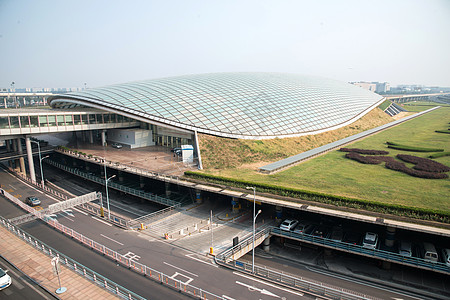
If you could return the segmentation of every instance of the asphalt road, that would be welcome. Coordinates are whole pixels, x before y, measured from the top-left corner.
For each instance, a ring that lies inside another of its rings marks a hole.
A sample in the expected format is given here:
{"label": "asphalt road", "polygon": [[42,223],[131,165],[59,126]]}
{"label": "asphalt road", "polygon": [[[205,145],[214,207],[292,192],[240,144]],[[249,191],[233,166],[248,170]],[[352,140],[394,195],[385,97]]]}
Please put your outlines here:
{"label": "asphalt road", "polygon": [[[287,299],[307,299],[312,297],[298,292],[253,278],[215,265],[211,259],[165,242],[164,240],[147,236],[134,231],[125,231],[75,209],[56,214],[55,218],[61,223],[110,248],[137,261],[176,278],[228,299],[272,299],[276,298]],[[20,226],[26,231],[37,238],[88,267],[121,285],[145,297],[152,299],[185,299],[183,295],[118,265],[106,258],[51,228],[40,221],[34,221]],[[404,294],[400,294],[385,287],[368,286],[359,282],[346,280],[339,280],[333,275],[309,271],[285,262],[278,262],[278,269],[292,268],[291,273],[298,274],[307,278],[312,277],[316,281],[322,282],[350,290],[363,291],[365,294],[384,299],[417,299]],[[0,183],[19,194],[36,194],[32,187],[23,184],[4,172],[0,172]],[[2,198],[0,202],[1,214],[8,218],[22,214],[17,208]],[[273,258],[259,257],[257,263],[261,264],[270,265],[275,261]],[[53,200],[41,195],[44,204]]]}
{"label": "asphalt road", "polygon": [[8,275],[11,277],[12,281],[11,285],[7,288],[0,291],[0,299],[22,300],[37,299],[44,299],[49,300],[58,298],[44,289],[39,286],[39,285],[29,278],[19,270],[17,269],[1,256],[0,257],[0,267],[4,270],[8,270]]}

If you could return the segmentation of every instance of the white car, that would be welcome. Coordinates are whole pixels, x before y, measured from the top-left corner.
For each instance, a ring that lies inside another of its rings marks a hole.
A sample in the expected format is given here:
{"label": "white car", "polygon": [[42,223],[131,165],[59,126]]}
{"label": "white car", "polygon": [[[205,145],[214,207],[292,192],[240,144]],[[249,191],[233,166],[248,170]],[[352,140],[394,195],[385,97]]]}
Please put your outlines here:
{"label": "white car", "polygon": [[111,146],[114,148],[119,149],[121,149],[123,146],[121,144],[117,143],[113,143]]}
{"label": "white car", "polygon": [[289,231],[293,229],[298,223],[298,221],[296,220],[285,219],[281,224],[280,227],[281,230]]}
{"label": "white car", "polygon": [[378,236],[376,233],[366,232],[366,233],[363,240],[363,245],[362,243],[363,248],[374,249],[376,248],[378,240]]}
{"label": "white car", "polygon": [[0,290],[2,290],[6,288],[11,285],[12,279],[11,281],[11,277],[7,274],[7,272],[0,268]]}

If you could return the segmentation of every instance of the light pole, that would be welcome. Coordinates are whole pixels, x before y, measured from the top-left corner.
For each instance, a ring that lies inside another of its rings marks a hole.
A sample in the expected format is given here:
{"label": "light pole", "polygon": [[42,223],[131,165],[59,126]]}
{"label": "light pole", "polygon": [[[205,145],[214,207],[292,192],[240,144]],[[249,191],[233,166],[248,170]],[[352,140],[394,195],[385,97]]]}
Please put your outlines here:
{"label": "light pole", "polygon": [[[105,182],[106,190],[107,205],[108,213],[108,220],[110,220],[110,207],[109,203],[108,186],[108,181],[115,177],[116,177],[116,175],[112,175],[112,176],[106,179],[106,184]],[[106,177],[106,171],[105,173],[105,179]]]}
{"label": "light pole", "polygon": [[256,207],[256,203],[255,198],[256,188],[254,187],[246,187],[246,189],[251,190],[249,189],[253,190],[253,212],[253,230],[252,249],[252,273],[254,273],[254,260],[255,242],[255,224],[257,216],[261,213],[261,211],[260,209],[256,215],[255,216]]}
{"label": "light pole", "polygon": [[48,158],[49,156],[50,155],[44,156],[46,157],[41,158],[41,154],[40,145],[39,141],[34,141],[30,139],[30,141],[37,144],[38,146],[38,152],[40,164],[41,181],[42,187],[43,189],[44,187],[44,179],[43,175],[42,160]]}

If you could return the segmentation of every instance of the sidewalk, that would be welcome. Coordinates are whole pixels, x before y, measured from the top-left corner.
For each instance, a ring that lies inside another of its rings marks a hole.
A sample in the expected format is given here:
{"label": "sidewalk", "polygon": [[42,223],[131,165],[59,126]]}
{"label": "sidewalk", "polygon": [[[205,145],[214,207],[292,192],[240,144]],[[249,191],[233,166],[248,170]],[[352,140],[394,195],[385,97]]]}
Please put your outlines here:
{"label": "sidewalk", "polygon": [[[51,258],[42,253],[20,239],[0,225],[0,252],[2,256],[35,281],[40,285],[56,296],[55,290],[59,288],[58,278],[52,273]],[[60,277],[62,286],[67,288],[67,291],[62,294],[57,295],[61,299],[111,299],[117,297],[112,294],[72,271],[61,264],[61,273]]]}

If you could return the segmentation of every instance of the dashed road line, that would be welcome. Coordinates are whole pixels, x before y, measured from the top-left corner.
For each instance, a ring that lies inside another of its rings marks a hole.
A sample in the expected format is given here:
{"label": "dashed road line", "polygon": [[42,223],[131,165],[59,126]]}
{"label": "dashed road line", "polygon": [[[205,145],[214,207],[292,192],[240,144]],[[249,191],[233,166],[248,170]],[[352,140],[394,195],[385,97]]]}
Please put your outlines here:
{"label": "dashed road line", "polygon": [[176,266],[170,264],[166,262],[162,262],[165,264],[179,270],[194,276],[197,277],[198,277],[198,275],[185,270]]}
{"label": "dashed road line", "polygon": [[302,296],[305,294],[298,292],[296,292],[292,290],[280,287],[276,285],[260,280],[257,279],[253,277],[238,273],[239,272],[233,272],[233,274],[246,278],[250,280],[254,281],[276,288],[280,290],[294,294],[295,295]]}
{"label": "dashed road line", "polygon": [[124,244],[113,239],[109,237],[102,234],[99,235],[114,242],[118,244],[123,246]]}
{"label": "dashed road line", "polygon": [[91,216],[92,219],[93,217],[93,219],[98,221],[102,223],[111,227],[113,226],[113,225],[107,222],[97,218],[98,217]]}

